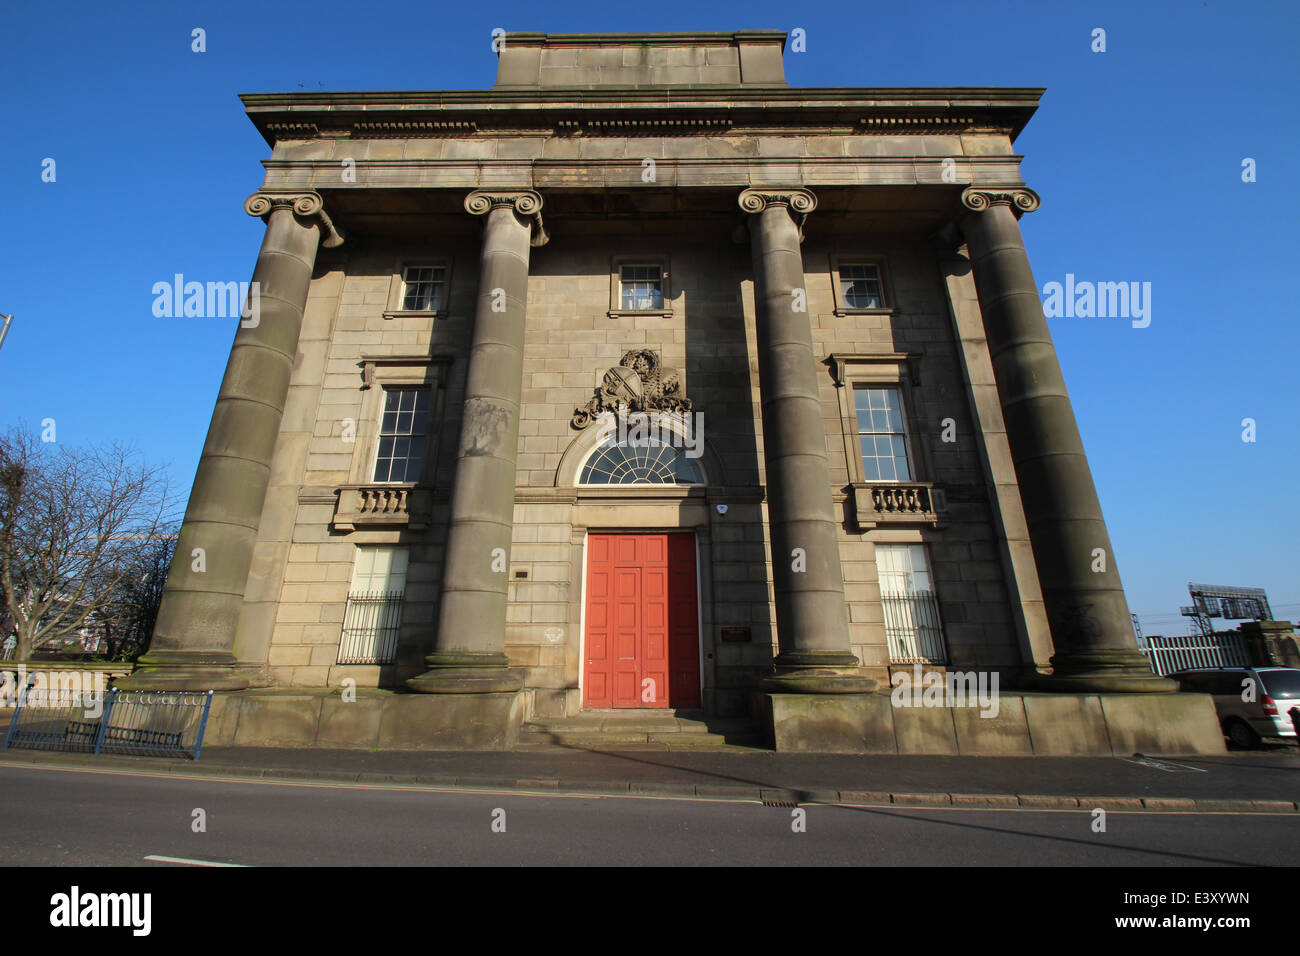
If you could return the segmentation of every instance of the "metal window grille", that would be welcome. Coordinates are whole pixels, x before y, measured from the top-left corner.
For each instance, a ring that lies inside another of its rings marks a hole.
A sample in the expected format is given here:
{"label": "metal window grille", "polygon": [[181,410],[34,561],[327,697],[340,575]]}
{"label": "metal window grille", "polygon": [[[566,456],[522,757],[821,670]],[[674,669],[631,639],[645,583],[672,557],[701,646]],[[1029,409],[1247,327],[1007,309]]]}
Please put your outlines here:
{"label": "metal window grille", "polygon": [[946,653],[936,595],[928,590],[909,593],[882,593],[885,627],[891,663],[919,663],[946,664]]}
{"label": "metal window grille", "polygon": [[402,602],[402,592],[362,592],[349,595],[343,624],[338,664],[389,664],[395,661]]}
{"label": "metal window grille", "polygon": [[1182,670],[1201,668],[1242,667],[1251,665],[1241,635],[1229,632],[1210,635],[1180,635],[1171,636],[1151,635],[1146,637],[1144,650],[1154,673],[1162,676]]}

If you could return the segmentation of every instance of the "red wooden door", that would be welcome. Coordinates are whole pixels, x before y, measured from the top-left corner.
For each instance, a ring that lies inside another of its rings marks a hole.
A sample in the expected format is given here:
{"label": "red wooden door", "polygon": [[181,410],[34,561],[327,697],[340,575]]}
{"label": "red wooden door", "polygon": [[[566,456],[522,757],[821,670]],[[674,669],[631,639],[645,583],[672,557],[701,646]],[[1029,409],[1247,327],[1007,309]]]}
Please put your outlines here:
{"label": "red wooden door", "polygon": [[593,534],[589,536],[586,623],[586,654],[584,681],[584,708],[688,708],[700,706],[699,651],[694,539],[691,534]]}

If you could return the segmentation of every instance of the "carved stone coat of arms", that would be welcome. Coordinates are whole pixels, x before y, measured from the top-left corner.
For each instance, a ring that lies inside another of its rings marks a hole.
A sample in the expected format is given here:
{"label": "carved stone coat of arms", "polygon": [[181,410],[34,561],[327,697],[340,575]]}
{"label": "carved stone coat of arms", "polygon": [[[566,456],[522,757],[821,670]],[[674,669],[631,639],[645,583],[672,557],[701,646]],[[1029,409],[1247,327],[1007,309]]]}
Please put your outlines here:
{"label": "carved stone coat of arms", "polygon": [[618,414],[620,404],[630,412],[657,412],[688,413],[693,410],[693,402],[683,395],[679,372],[675,369],[662,366],[657,352],[646,348],[625,353],[619,364],[607,370],[592,399],[575,411],[571,423],[573,428],[584,429],[603,413]]}

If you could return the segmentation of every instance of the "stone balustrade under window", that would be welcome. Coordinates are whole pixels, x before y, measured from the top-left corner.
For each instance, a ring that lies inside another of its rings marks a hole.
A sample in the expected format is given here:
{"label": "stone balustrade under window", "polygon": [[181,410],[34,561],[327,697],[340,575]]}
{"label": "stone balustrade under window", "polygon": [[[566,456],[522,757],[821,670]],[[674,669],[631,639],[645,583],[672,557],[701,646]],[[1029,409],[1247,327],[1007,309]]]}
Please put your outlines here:
{"label": "stone balustrade under window", "polygon": [[926,524],[937,528],[942,523],[943,511],[942,493],[930,482],[868,482],[853,484],[853,497],[857,522],[860,528],[867,529],[886,524]]}
{"label": "stone balustrade under window", "polygon": [[392,485],[372,484],[340,487],[333,524],[336,530],[350,531],[360,527],[383,526],[404,526],[414,530],[422,530],[428,526],[430,510],[429,490],[407,485]]}

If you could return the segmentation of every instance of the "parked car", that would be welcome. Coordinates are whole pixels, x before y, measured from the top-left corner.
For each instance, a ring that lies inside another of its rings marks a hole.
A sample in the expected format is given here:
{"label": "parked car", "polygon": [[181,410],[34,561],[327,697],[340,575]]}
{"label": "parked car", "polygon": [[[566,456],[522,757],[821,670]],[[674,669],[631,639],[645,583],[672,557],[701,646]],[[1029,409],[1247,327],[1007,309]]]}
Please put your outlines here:
{"label": "parked car", "polygon": [[1223,731],[1234,746],[1245,748],[1255,746],[1264,738],[1296,739],[1296,730],[1288,711],[1300,707],[1300,669],[1283,667],[1220,668],[1190,669],[1167,675],[1179,683],[1180,690],[1212,694]]}

